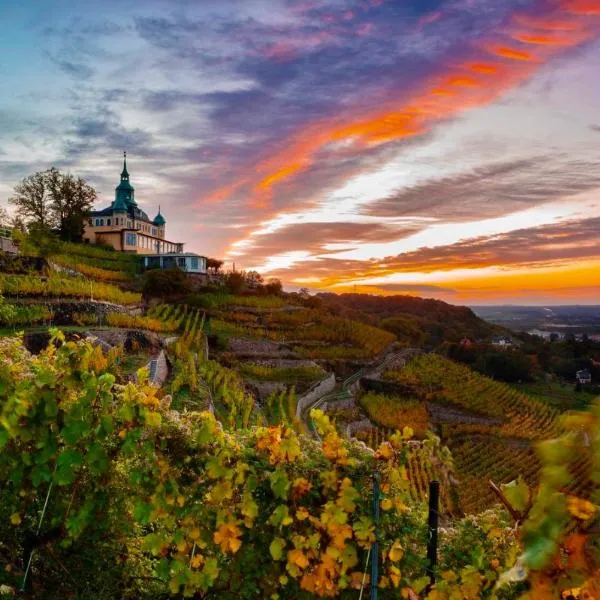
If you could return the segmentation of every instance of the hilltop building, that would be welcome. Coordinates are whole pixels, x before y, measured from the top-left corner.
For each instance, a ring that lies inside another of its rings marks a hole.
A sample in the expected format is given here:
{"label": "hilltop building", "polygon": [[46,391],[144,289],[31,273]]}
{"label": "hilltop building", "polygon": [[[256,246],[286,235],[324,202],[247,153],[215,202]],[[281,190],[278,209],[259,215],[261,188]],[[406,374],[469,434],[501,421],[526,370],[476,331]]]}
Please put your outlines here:
{"label": "hilltop building", "polygon": [[206,258],[193,253],[184,253],[184,243],[166,239],[166,220],[162,214],[159,205],[157,215],[152,219],[139,207],[135,199],[135,189],[131,184],[126,162],[126,153],[124,153],[124,161],[119,184],[115,190],[115,198],[109,207],[101,210],[91,211],[85,226],[83,238],[86,242],[107,244],[120,251],[144,255],[144,266],[148,268],[167,268],[175,265],[189,272],[206,273]]}

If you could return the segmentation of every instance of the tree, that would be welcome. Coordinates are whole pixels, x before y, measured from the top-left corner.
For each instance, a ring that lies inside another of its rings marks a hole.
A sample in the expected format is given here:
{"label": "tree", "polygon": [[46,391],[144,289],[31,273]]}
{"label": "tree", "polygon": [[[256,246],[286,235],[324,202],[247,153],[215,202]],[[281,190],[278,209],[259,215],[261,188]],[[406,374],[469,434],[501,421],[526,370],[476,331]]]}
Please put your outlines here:
{"label": "tree", "polygon": [[237,294],[241,292],[244,288],[246,283],[243,274],[236,272],[232,272],[227,275],[225,284],[228,291],[233,294]]}
{"label": "tree", "polygon": [[274,295],[279,296],[282,292],[282,284],[280,280],[275,278],[271,278],[264,287],[267,294],[270,295]]}
{"label": "tree", "polygon": [[82,238],[84,220],[96,197],[96,192],[84,179],[68,174],[61,173],[58,169],[53,167],[45,171],[39,171],[23,179],[14,189],[15,195],[8,200],[17,207],[17,215],[23,219],[29,228],[33,227],[40,231],[47,231],[53,228],[57,228],[61,239],[78,241]]}
{"label": "tree", "polygon": [[163,270],[156,269],[146,272],[143,285],[143,295],[146,297],[164,297],[169,295],[182,294],[188,294],[191,290],[191,283],[189,278],[186,273],[177,267]]}
{"label": "tree", "polygon": [[17,214],[25,220],[28,225],[33,224],[44,230],[50,229],[54,225],[53,216],[50,207],[47,172],[39,171],[25,178],[18,184],[14,187],[14,196],[9,198],[9,202],[15,205],[17,210]]}
{"label": "tree", "polygon": [[254,271],[249,271],[245,273],[245,281],[248,288],[252,289],[256,289],[260,287],[263,283],[263,278],[258,272]]}
{"label": "tree", "polygon": [[60,238],[69,241],[80,241],[83,235],[84,221],[96,198],[96,191],[83,179],[79,177],[75,178],[72,174],[64,174],[53,167],[46,172],[50,203],[50,210],[58,227]]}
{"label": "tree", "polygon": [[224,261],[212,258],[207,258],[206,264],[208,272],[209,271],[213,271],[211,272],[215,275],[219,273],[221,268],[224,263]]}

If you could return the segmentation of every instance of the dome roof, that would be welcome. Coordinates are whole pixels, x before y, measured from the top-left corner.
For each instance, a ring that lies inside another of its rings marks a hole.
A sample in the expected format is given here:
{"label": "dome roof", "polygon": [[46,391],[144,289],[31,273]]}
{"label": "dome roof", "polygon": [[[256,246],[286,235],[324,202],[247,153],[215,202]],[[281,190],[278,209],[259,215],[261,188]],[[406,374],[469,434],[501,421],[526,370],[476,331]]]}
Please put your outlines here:
{"label": "dome roof", "polygon": [[153,224],[157,226],[161,226],[165,225],[166,221],[162,215],[160,211],[160,206],[159,209],[158,213],[153,220]]}

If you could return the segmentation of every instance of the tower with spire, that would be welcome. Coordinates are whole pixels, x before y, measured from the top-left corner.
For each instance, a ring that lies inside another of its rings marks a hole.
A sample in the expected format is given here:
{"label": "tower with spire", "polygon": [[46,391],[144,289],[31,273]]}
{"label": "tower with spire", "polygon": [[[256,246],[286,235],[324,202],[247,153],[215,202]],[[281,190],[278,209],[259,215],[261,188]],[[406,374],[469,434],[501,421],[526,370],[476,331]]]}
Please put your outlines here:
{"label": "tower with spire", "polygon": [[183,252],[183,243],[167,241],[166,236],[166,220],[162,214],[159,205],[157,215],[151,220],[145,211],[139,207],[135,199],[135,189],[131,183],[127,163],[127,153],[123,152],[123,166],[120,176],[120,180],[115,189],[115,196],[110,206],[102,210],[92,211],[89,215],[84,235],[84,240],[93,243],[103,243],[108,244],[119,250],[144,254]]}

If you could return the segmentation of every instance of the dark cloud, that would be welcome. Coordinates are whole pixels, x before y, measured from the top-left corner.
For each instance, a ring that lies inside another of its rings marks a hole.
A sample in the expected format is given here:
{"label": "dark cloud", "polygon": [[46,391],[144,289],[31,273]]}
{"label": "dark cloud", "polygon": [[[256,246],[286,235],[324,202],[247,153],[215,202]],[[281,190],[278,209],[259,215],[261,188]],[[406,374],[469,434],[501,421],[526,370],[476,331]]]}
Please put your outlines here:
{"label": "dark cloud", "polygon": [[600,162],[589,162],[585,160],[572,160],[551,155],[510,161],[476,169],[469,173],[427,181],[421,184],[406,188],[369,206],[367,214],[380,216],[433,215],[440,219],[456,221],[470,220],[475,216],[483,219],[499,216],[595,188],[600,186]]}
{"label": "dark cloud", "polygon": [[55,62],[60,69],[65,73],[77,79],[85,80],[89,78],[94,74],[94,70],[86,64],[73,62],[68,60],[63,60],[55,59]]}
{"label": "dark cloud", "polygon": [[64,142],[64,153],[69,157],[78,156],[99,147],[112,149],[112,151],[129,150],[140,156],[148,156],[159,151],[154,147],[152,135],[140,128],[126,128],[116,113],[106,108],[101,108],[75,118],[69,135]]}

